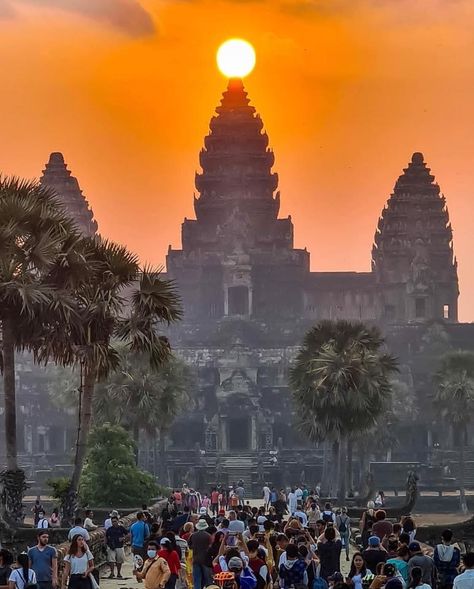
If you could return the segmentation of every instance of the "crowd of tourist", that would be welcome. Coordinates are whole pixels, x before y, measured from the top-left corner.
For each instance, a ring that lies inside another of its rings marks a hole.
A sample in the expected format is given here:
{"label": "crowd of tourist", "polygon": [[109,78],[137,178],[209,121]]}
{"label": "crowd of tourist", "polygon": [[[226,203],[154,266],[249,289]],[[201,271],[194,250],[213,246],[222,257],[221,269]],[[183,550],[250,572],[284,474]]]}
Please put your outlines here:
{"label": "crowd of tourist", "polygon": [[[462,556],[450,530],[444,531],[440,542],[429,556],[416,539],[416,524],[410,516],[395,523],[389,520],[384,509],[384,498],[379,493],[375,501],[369,503],[359,522],[359,531],[351,522],[347,508],[334,509],[330,503],[321,504],[317,492],[298,487],[277,492],[267,485],[263,486],[261,507],[253,507],[246,501],[243,483],[238,483],[227,492],[215,486],[207,495],[186,487],[173,491],[159,518],[145,508],[136,514],[136,520],[128,529],[122,525],[119,513],[113,510],[104,522],[109,579],[122,579],[122,566],[125,560],[125,546],[129,544],[133,555],[135,578],[147,589],[198,589],[222,587],[226,589],[431,589],[474,589],[474,553],[468,552]],[[8,585],[9,589],[54,589],[61,583],[61,589],[97,589],[93,556],[88,546],[91,531],[97,527],[89,510],[84,519],[77,518],[68,535],[70,546],[59,581],[56,549],[50,546],[47,526],[40,525],[46,514],[42,507],[35,512],[38,539],[36,545],[18,556],[16,566],[12,566],[11,554],[4,550],[0,551],[0,586]],[[349,561],[344,574],[340,563]]]}

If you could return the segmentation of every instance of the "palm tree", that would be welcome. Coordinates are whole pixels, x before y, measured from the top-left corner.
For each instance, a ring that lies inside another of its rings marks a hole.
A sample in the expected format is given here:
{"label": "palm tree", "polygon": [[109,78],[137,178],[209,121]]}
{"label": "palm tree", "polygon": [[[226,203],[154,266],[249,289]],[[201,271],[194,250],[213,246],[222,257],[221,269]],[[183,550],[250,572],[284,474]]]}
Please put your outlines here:
{"label": "palm tree", "polygon": [[330,479],[336,482],[339,495],[343,500],[345,496],[345,473],[343,467],[347,437],[352,433],[364,431],[373,425],[378,417],[387,407],[391,392],[390,377],[396,370],[396,362],[393,357],[382,351],[383,341],[378,330],[359,322],[337,321],[322,321],[306,334],[302,347],[290,372],[290,384],[296,404],[298,421],[302,429],[313,442],[329,439],[333,444],[334,462],[338,466]]}
{"label": "palm tree", "polygon": [[453,427],[459,432],[459,475],[460,497],[460,507],[463,513],[468,512],[465,490],[465,446],[467,427],[471,421],[472,412],[474,408],[474,353],[469,351],[449,352],[442,358],[440,368],[435,376],[436,390],[434,398],[434,404],[439,410],[443,419],[448,420]]}
{"label": "palm tree", "polygon": [[135,440],[138,444],[139,431],[143,430],[149,440],[154,440],[157,432],[159,436],[159,469],[155,459],[154,471],[158,473],[161,484],[167,484],[167,470],[165,446],[167,435],[176,417],[190,397],[188,393],[191,382],[189,369],[182,361],[173,356],[163,363],[159,371],[151,371],[143,355],[127,354],[122,362],[121,369],[109,377],[107,381],[99,385],[94,403],[94,413],[97,420],[121,424],[134,433]]}
{"label": "palm tree", "polygon": [[179,320],[181,314],[178,297],[173,282],[163,279],[158,271],[140,268],[137,257],[124,247],[98,237],[89,238],[88,245],[92,268],[87,277],[74,291],[75,320],[63,325],[57,324],[53,326],[38,355],[40,359],[52,358],[61,364],[79,366],[81,380],[79,400],[80,409],[77,441],[70,493],[65,517],[71,517],[75,508],[79,483],[87,448],[87,440],[91,425],[94,395],[96,383],[120,368],[120,354],[116,345],[119,341],[130,352],[146,355],[151,369],[156,370],[170,357],[171,349],[167,338],[159,334],[160,326]]}
{"label": "palm tree", "polygon": [[15,380],[15,350],[36,350],[47,326],[53,323],[64,323],[68,321],[72,310],[68,289],[85,272],[86,260],[78,253],[80,240],[73,223],[63,212],[51,191],[36,182],[0,176],[0,301],[1,345],[0,368],[2,372],[5,404],[5,428],[6,470],[1,475],[0,485],[4,488],[4,509],[13,521],[18,522],[21,518],[21,501],[25,486],[25,477],[17,462],[16,401]]}

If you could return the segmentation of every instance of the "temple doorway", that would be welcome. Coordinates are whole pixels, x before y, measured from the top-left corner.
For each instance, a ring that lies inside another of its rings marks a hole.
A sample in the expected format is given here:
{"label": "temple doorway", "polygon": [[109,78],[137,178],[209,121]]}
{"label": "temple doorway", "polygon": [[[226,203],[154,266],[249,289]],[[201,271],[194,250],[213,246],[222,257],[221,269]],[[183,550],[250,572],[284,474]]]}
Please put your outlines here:
{"label": "temple doorway", "polygon": [[229,444],[229,451],[246,450],[250,449],[250,419],[247,417],[230,418],[228,422]]}

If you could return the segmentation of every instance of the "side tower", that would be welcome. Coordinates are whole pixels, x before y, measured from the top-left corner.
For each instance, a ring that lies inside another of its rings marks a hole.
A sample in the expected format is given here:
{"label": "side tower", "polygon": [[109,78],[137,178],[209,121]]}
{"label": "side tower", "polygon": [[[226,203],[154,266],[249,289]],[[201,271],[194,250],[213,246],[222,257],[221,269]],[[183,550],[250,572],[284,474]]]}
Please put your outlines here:
{"label": "side tower", "polygon": [[421,322],[438,319],[454,322],[458,321],[458,288],[457,265],[453,252],[452,231],[445,198],[426,164],[422,153],[414,153],[410,163],[399,178],[379,220],[372,252],[372,268],[378,288],[383,323]]}
{"label": "side tower", "polygon": [[63,155],[58,152],[53,152],[50,156],[49,160],[40,179],[41,184],[54,190],[59,200],[76,223],[80,231],[87,236],[92,236],[98,231],[98,226],[88,202],[81,190],[77,179],[72,176],[65,163]]}

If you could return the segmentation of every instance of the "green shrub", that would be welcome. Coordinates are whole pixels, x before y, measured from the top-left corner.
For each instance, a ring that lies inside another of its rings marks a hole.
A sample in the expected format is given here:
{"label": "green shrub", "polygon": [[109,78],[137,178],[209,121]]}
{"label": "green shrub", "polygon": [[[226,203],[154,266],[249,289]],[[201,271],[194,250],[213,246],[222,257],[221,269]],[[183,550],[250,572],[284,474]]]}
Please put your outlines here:
{"label": "green shrub", "polygon": [[82,503],[86,505],[101,506],[128,507],[138,506],[149,501],[158,495],[158,488],[153,477],[149,474],[139,469],[135,463],[134,444],[131,438],[125,429],[119,426],[107,423],[93,429],[89,437],[88,444],[89,448],[85,465],[81,478],[79,493]]}

